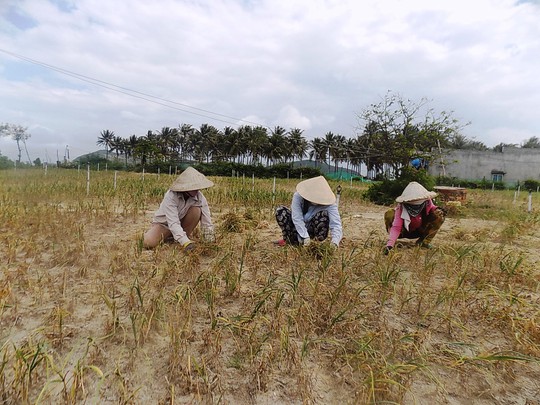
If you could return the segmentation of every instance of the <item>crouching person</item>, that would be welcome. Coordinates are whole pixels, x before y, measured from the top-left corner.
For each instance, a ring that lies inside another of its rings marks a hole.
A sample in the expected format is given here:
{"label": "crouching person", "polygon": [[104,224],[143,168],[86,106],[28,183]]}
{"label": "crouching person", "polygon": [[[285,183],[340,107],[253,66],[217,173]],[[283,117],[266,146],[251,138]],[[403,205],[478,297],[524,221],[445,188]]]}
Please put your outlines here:
{"label": "crouching person", "polygon": [[200,223],[202,236],[208,240],[213,241],[214,237],[214,229],[208,204],[206,198],[200,190],[208,188],[215,184],[203,175],[192,167],[187,167],[180,175],[166,192],[158,210],[154,214],[151,227],[144,235],[143,246],[148,249],[153,248],[164,241],[172,239],[179,244],[186,250],[192,250],[196,244],[190,239],[196,227]]}
{"label": "crouching person", "polygon": [[331,232],[331,244],[338,247],[342,237],[342,225],[336,202],[336,197],[323,175],[297,183],[296,191],[293,195],[290,209],[284,206],[278,207],[275,214],[277,222],[282,231],[283,239],[275,242],[282,247],[286,244],[307,246],[313,240],[324,241]]}
{"label": "crouching person", "polygon": [[411,182],[406,187],[400,196],[395,199],[398,204],[396,208],[387,211],[384,216],[386,229],[389,234],[389,238],[383,253],[387,254],[393,248],[398,238],[414,239],[418,239],[416,244],[425,248],[432,248],[431,242],[445,220],[445,212],[434,204],[432,200],[437,194],[426,189],[420,184],[416,182]]}

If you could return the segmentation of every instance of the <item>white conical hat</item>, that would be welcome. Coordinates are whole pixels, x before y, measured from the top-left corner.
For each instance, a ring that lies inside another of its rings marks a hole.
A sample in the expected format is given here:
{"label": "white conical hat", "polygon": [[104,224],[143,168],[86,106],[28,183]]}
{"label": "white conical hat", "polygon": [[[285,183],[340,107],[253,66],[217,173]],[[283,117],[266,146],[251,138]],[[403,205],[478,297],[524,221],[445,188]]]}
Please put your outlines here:
{"label": "white conical hat", "polygon": [[324,176],[320,176],[305,180],[297,184],[296,190],[304,199],[316,204],[323,205],[330,205],[336,202],[336,197],[330,187]]}
{"label": "white conical hat", "polygon": [[400,196],[396,198],[396,202],[400,203],[405,202],[421,202],[425,200],[431,199],[437,196],[436,192],[429,191],[417,182],[412,181],[405,188]]}
{"label": "white conical hat", "polygon": [[206,178],[202,173],[191,167],[187,167],[173,183],[170,188],[170,190],[179,192],[199,190],[211,187],[215,184]]}

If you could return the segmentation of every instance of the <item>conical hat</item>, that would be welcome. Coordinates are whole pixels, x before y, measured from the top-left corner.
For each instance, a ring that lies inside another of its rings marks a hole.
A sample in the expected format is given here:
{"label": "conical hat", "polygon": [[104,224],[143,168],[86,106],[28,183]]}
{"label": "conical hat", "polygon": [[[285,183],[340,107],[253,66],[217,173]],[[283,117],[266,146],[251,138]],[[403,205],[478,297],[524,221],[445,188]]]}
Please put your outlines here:
{"label": "conical hat", "polygon": [[336,202],[336,197],[330,187],[324,176],[320,176],[305,180],[297,184],[296,190],[304,199],[309,201],[315,204],[324,205],[330,205]]}
{"label": "conical hat", "polygon": [[170,190],[179,192],[199,190],[211,187],[215,184],[206,178],[203,174],[199,172],[195,169],[191,167],[187,167],[173,183],[170,188]]}
{"label": "conical hat", "polygon": [[400,196],[396,198],[396,202],[400,203],[405,202],[417,202],[421,203],[422,201],[434,198],[438,194],[435,192],[429,191],[420,184],[413,181],[408,184],[405,188]]}

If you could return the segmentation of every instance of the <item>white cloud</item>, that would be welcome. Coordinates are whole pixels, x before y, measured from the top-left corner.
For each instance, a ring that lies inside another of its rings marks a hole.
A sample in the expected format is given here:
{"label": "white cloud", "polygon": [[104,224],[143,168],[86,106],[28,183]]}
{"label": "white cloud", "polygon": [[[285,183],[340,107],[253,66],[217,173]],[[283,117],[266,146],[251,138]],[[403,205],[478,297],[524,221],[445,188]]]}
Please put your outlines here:
{"label": "white cloud", "polygon": [[307,130],[311,129],[311,123],[310,119],[304,116],[294,106],[288,105],[282,108],[279,112],[275,125],[279,125],[283,127],[288,129],[293,128],[298,128],[302,129]]}
{"label": "white cloud", "polygon": [[[540,66],[540,8],[537,3],[508,0],[487,0],[450,2],[379,0],[311,0],[207,1],[162,0],[158,4],[142,0],[74,0],[70,1],[12,0],[0,6],[0,48],[85,76],[77,78],[0,52],[0,115],[4,121],[37,127],[28,145],[38,152],[51,147],[41,135],[61,145],[65,141],[84,152],[95,150],[97,138],[102,129],[110,129],[122,137],[188,122],[196,126],[207,122],[220,128],[241,123],[240,118],[266,125],[303,128],[307,137],[321,136],[328,131],[353,137],[357,113],[391,89],[411,99],[430,98],[440,109],[451,110],[464,122],[473,121],[465,133],[494,147],[505,133],[540,135],[536,109],[540,102],[540,82],[536,79]],[[120,93],[130,89],[180,103],[172,105],[140,94],[135,97]],[[0,151],[6,155],[10,145],[1,140]],[[87,77],[102,80],[101,87],[87,82]],[[109,83],[125,88],[112,91]],[[210,112],[220,113],[212,120]]]}

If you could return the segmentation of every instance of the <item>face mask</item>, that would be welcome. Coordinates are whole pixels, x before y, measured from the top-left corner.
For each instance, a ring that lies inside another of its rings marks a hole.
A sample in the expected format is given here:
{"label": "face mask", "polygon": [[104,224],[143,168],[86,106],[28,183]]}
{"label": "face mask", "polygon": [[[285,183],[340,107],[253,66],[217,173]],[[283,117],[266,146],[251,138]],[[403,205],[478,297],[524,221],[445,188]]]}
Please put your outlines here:
{"label": "face mask", "polygon": [[423,210],[427,203],[427,201],[425,201],[420,204],[415,204],[403,203],[404,208],[406,209],[411,217],[415,217],[419,215]]}

